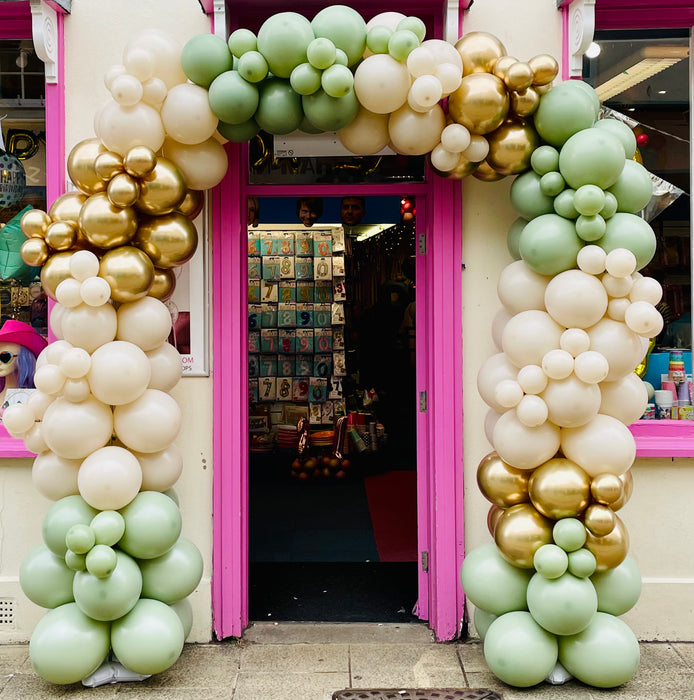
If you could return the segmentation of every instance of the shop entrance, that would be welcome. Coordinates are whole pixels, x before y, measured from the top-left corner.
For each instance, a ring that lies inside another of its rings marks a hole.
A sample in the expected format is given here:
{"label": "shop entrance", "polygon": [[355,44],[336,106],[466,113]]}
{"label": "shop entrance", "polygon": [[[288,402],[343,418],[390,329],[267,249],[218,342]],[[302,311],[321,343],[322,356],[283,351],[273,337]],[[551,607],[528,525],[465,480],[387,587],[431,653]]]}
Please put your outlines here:
{"label": "shop entrance", "polygon": [[412,622],[418,595],[416,365],[416,237],[413,198],[340,196],[299,198],[281,197],[249,198],[248,257],[249,385],[249,620]]}

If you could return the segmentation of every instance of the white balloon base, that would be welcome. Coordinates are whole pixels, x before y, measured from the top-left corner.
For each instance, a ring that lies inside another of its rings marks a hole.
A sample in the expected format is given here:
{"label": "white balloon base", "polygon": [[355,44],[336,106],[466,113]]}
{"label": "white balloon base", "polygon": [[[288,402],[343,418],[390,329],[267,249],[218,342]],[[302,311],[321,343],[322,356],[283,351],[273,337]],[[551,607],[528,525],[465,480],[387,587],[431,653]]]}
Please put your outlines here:
{"label": "white balloon base", "polygon": [[103,685],[127,682],[143,681],[151,677],[151,674],[140,674],[135,672],[121,664],[114,655],[109,660],[105,661],[97,670],[82,680],[82,684],[87,687],[98,687]]}
{"label": "white balloon base", "polygon": [[563,667],[561,663],[558,662],[546,678],[546,682],[552,685],[561,685],[566,683],[574,677]]}

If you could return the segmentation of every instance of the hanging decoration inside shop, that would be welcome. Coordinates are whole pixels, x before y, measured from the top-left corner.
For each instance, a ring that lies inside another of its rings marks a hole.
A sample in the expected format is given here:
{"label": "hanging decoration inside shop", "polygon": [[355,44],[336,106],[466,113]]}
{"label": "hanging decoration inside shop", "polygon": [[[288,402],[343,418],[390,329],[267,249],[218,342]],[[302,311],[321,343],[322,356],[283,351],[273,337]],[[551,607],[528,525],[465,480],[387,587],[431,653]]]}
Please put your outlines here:
{"label": "hanging decoration inside shop", "polygon": [[0,129],[0,210],[9,208],[20,202],[24,194],[26,187],[26,176],[24,168],[19,158],[10,152],[6,151],[1,128]]}

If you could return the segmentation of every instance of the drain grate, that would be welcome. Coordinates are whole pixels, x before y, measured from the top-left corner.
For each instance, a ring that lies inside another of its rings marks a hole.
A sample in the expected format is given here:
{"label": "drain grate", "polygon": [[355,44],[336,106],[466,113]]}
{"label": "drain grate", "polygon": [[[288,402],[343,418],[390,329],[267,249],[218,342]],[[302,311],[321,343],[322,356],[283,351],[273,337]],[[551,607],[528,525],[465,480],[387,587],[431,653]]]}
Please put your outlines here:
{"label": "drain grate", "polygon": [[503,696],[494,691],[487,689],[375,689],[371,690],[357,689],[346,689],[334,693],[331,700],[503,700]]}
{"label": "drain grate", "polygon": [[6,598],[4,599],[0,599],[0,629],[4,627],[14,627],[15,621],[15,609],[16,601],[11,598]]}

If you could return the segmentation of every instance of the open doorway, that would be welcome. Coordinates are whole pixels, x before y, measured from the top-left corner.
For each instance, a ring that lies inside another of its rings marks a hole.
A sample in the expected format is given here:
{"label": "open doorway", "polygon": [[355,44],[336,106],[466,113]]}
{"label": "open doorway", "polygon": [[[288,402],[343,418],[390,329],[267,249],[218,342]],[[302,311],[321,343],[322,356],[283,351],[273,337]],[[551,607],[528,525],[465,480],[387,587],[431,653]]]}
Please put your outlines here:
{"label": "open doorway", "polygon": [[248,199],[249,439],[249,618],[255,620],[406,622],[418,619],[412,613],[417,601],[417,471],[415,363],[416,355],[415,308],[416,304],[414,200],[404,197],[351,197],[347,191],[344,197],[309,198],[269,197]]}

